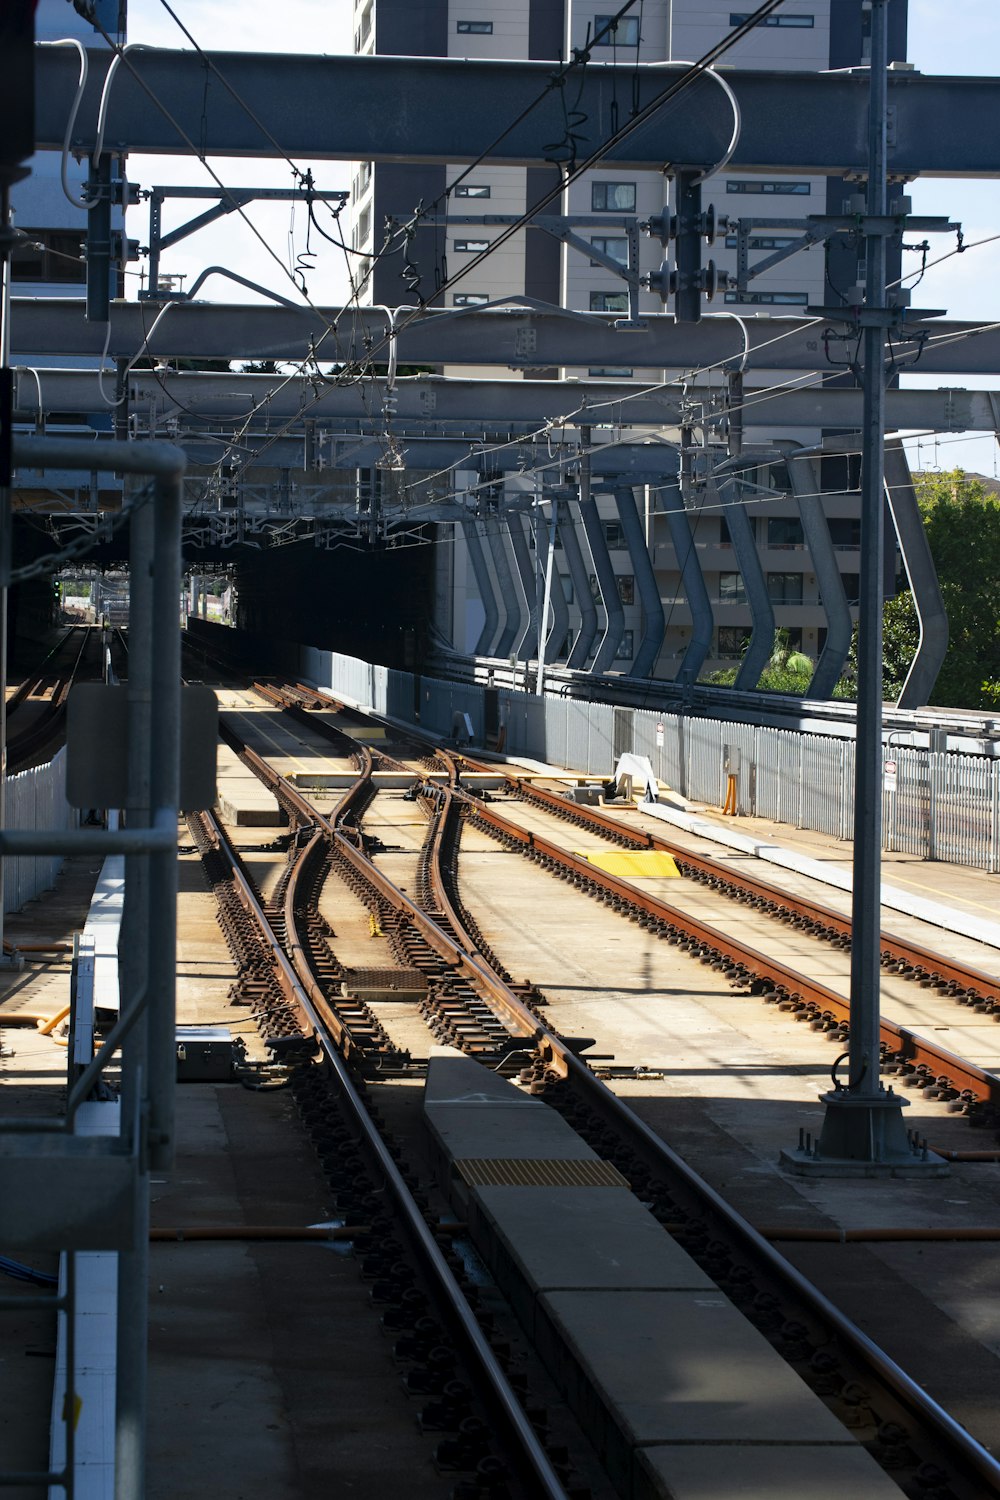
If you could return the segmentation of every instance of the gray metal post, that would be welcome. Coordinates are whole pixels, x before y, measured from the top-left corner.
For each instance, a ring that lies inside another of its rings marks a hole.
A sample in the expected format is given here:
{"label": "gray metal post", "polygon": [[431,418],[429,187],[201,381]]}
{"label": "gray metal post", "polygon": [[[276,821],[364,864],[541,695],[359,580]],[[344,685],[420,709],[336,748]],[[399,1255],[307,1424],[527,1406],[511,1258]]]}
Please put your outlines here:
{"label": "gray metal post", "polygon": [[[2,454],[0,458],[0,827],[4,826],[6,814],[7,736],[6,718],[8,578],[12,563],[9,475],[6,471],[10,454]],[[12,404],[11,377],[9,373],[11,245],[7,240],[10,230],[10,185],[5,181],[0,188],[0,383],[0,401]],[[2,941],[4,929],[4,902],[5,898],[4,861],[0,858],[0,960],[2,960]]]}
{"label": "gray metal post", "polygon": [[[144,1492],[148,1299],[148,1156],[145,1145],[148,1122],[143,1104],[147,1085],[145,1066],[148,1053],[148,1011],[142,1011],[123,1047],[122,1094],[122,1134],[129,1137],[137,1131],[138,1173],[133,1211],[134,1245],[118,1258],[115,1456],[115,1500],[125,1500]],[[130,611],[128,679],[129,756],[126,819],[133,827],[151,826],[150,754],[152,731],[154,516],[151,504],[134,506],[130,518]],[[120,990],[122,1015],[141,1003],[142,990],[149,971],[149,869],[145,856],[126,856],[125,894],[120,943]]]}
{"label": "gray metal post", "polygon": [[[557,503],[553,495],[549,501],[550,507],[546,541],[546,552],[538,637],[538,667],[536,696],[544,696],[544,677],[547,649],[547,627],[551,595],[555,548]],[[540,544],[545,536],[541,512],[541,497],[537,500],[536,547]]]}
{"label": "gray metal post", "polygon": [[[885,340],[887,317],[885,232],[876,228],[866,234],[865,318],[863,325],[864,370],[861,497],[861,564],[858,656],[859,673],[855,771],[850,1028],[847,1083],[824,1096],[826,1111],[817,1149],[782,1154],[785,1161],[799,1170],[869,1175],[942,1170],[941,1160],[924,1161],[911,1149],[902,1118],[903,1099],[882,1085],[880,1074],[880,915],[882,820],[882,620],[884,531]],[[871,0],[872,21],[868,139],[869,167],[866,208],[869,216],[886,215],[887,75],[887,0]]]}
{"label": "gray metal post", "polygon": [[[181,693],[180,628],[182,482],[179,475],[157,478],[154,509],[154,572],[152,610],[153,639],[150,796],[153,827],[176,836],[178,823]],[[163,1170],[172,1166],[176,1044],[175,990],[177,878],[176,845],[149,856],[149,1058],[149,1162],[154,1169]]]}

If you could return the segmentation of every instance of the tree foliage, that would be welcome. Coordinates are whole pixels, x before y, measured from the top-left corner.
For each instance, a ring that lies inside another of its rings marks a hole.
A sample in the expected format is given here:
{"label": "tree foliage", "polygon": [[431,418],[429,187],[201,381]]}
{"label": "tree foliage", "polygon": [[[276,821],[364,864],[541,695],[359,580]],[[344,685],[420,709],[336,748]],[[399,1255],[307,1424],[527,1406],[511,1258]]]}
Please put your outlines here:
{"label": "tree foliage", "polygon": [[937,706],[984,708],[996,706],[991,686],[1000,678],[1000,497],[980,480],[957,469],[949,473],[921,475],[917,481],[917,493],[949,623],[949,647],[933,696]]}
{"label": "tree foliage", "polygon": [[[933,694],[933,703],[939,707],[990,708],[1000,707],[1000,497],[979,479],[957,469],[947,473],[917,475],[916,492],[948,619],[949,645]],[[883,695],[886,700],[898,697],[919,643],[919,625],[911,592],[904,591],[885,602],[883,610]],[[857,679],[856,628],[847,665],[835,696],[855,698]]]}

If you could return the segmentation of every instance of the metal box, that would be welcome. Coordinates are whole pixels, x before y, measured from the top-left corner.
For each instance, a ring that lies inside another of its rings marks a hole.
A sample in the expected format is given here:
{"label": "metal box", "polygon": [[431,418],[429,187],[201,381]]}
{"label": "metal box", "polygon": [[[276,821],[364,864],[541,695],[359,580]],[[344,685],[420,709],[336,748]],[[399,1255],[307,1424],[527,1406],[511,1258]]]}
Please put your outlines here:
{"label": "metal box", "polygon": [[233,1077],[235,1066],[243,1052],[243,1044],[235,1040],[227,1027],[178,1026],[176,1030],[177,1078],[179,1082],[229,1082]]}

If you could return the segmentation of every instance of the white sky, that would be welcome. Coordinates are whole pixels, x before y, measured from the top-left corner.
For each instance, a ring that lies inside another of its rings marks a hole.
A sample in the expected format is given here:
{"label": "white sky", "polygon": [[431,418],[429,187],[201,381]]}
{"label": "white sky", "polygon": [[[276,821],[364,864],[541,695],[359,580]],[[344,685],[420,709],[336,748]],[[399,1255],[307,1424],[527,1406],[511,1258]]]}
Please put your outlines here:
{"label": "white sky", "polygon": [[[222,50],[351,52],[351,0],[282,0],[279,6],[259,0],[171,0],[172,6],[202,47]],[[218,262],[284,295],[295,296],[288,273],[306,246],[306,220],[301,208],[295,213],[286,205],[258,205],[247,212],[282,264],[269,255],[235,214],[164,254],[162,271],[187,274],[187,285],[205,267]],[[922,73],[997,75],[1000,71],[1000,8],[995,0],[960,0],[957,6],[942,0],[909,0],[909,58]],[[950,319],[1000,320],[1000,239],[929,270],[914,297],[914,305],[945,308]],[[909,186],[915,213],[942,215],[961,221],[967,243],[1000,233],[1000,186],[998,182],[922,179]],[[992,475],[1000,468],[996,439],[951,436],[910,446],[914,467],[964,468]],[[344,255],[312,234],[310,248],[318,252],[307,275],[308,295],[318,304],[336,305],[348,298]],[[155,184],[209,185],[211,177],[191,158],[129,157],[129,178],[145,188]],[[129,0],[129,41],[184,48],[187,42],[159,0]],[[226,185],[289,186],[291,170],[284,164],[216,159],[212,164]],[[347,163],[312,163],[318,188],[349,189]],[[204,295],[221,301],[258,300],[235,284],[217,277],[206,284]],[[129,213],[129,232],[146,244],[149,211],[142,207]],[[955,386],[998,388],[1000,378],[953,376]],[[910,376],[905,384],[945,384],[943,378]],[[938,254],[953,248],[954,241],[940,235]],[[178,222],[168,205],[164,217],[167,225]]]}

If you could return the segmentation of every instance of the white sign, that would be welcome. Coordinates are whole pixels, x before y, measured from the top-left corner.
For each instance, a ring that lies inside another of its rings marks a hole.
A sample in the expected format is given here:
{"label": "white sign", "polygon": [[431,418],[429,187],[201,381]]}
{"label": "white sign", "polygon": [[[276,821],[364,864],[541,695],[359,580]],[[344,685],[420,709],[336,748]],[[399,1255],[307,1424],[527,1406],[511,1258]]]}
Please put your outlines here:
{"label": "white sign", "polygon": [[885,790],[891,792],[895,792],[897,788],[897,762],[894,760],[885,760],[883,768],[883,785]]}
{"label": "white sign", "polygon": [[658,722],[656,725],[656,743],[658,748],[662,748],[664,744],[664,726],[662,722]]}

